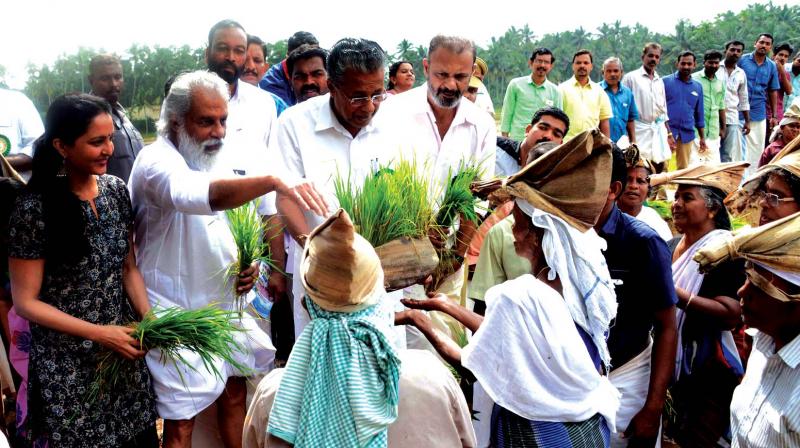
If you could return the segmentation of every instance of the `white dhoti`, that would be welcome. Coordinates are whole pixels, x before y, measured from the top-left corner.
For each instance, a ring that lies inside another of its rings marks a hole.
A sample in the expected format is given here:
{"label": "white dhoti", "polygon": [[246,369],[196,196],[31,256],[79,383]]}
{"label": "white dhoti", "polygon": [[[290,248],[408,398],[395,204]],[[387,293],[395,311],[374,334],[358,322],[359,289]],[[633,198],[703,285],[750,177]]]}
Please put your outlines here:
{"label": "white dhoti", "polygon": [[234,360],[248,370],[244,374],[220,359],[215,359],[213,365],[219,371],[221,378],[208,371],[197,353],[181,349],[180,354],[187,363],[162,361],[160,351],[156,349],[150,350],[145,358],[152,377],[153,386],[157,399],[157,411],[163,419],[178,420],[191,419],[216,401],[223,391],[229,377],[256,375],[266,373],[273,367],[275,350],[268,335],[261,330],[254,318],[245,313],[239,322],[239,326],[247,331],[234,333],[235,340],[244,348],[244,352],[234,351]]}
{"label": "white dhoti", "polygon": [[635,132],[637,147],[639,148],[641,156],[655,163],[659,163],[667,161],[671,158],[671,149],[669,148],[667,136],[668,133],[664,122],[657,120],[651,123],[647,123],[635,120]]}
{"label": "white dhoti", "polygon": [[699,139],[695,139],[690,154],[690,165],[699,164],[719,164],[721,161],[720,149],[721,143],[721,138],[711,139],[707,138],[706,141],[707,150],[703,152],[700,152],[700,146]]}
{"label": "white dhoti", "polygon": [[[611,433],[611,448],[626,447],[628,443],[622,436],[633,418],[644,406],[649,390],[651,368],[652,340],[647,348],[638,355],[610,373],[609,379],[620,393],[620,404],[616,416],[616,433]],[[655,447],[660,448],[660,430]]]}

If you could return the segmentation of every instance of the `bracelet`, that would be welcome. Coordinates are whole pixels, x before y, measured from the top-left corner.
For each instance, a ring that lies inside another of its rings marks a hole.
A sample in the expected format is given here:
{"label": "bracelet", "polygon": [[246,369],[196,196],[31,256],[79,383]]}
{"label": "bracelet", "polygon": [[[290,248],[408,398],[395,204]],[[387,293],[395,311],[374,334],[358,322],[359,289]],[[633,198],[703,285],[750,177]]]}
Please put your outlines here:
{"label": "bracelet", "polygon": [[697,295],[691,294],[685,306],[684,307],[684,312],[688,311],[688,308],[691,302],[696,296]]}

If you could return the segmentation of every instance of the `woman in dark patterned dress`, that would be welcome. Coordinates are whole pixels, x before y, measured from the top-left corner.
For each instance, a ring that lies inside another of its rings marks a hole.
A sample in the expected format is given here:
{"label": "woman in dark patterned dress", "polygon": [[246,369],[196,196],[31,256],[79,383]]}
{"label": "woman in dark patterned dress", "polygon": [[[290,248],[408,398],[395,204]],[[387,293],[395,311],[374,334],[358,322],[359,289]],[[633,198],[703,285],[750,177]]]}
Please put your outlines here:
{"label": "woman in dark patterned dress", "polygon": [[[131,239],[132,213],[127,189],[121,179],[105,174],[108,160],[113,151],[112,135],[114,131],[110,106],[101,99],[85,93],[58,97],[47,112],[45,134],[37,141],[31,183],[18,199],[10,224],[9,264],[13,299],[17,314],[30,321],[31,341],[28,377],[28,440],[36,446],[47,444],[52,447],[158,447],[155,428],[156,412],[150,376],[143,358],[145,353],[124,325],[140,318],[150,308],[142,278],[136,266]],[[94,403],[87,402],[87,392],[94,378],[99,354],[109,349],[130,360],[134,368],[128,370],[125,387],[105,393]]]}

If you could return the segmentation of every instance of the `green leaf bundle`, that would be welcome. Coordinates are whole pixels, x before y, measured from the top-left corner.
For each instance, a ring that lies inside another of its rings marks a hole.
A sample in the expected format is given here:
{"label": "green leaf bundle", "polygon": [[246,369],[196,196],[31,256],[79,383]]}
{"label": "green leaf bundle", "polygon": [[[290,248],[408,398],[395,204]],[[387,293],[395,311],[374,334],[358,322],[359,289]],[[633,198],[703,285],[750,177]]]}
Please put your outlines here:
{"label": "green leaf bundle", "polygon": [[[181,356],[180,350],[186,349],[198,353],[206,370],[221,379],[221,373],[214,364],[214,358],[221,359],[243,373],[248,373],[249,369],[237,362],[234,356],[235,352],[244,353],[244,347],[234,339],[235,333],[245,331],[234,324],[238,317],[238,312],[224,310],[212,304],[195,310],[188,310],[177,307],[163,308],[149,311],[140,322],[128,324],[134,330],[132,337],[138,340],[142,350],[160,349],[162,363],[173,362],[177,365],[182,364],[196,371],[200,366],[193,366]],[[98,363],[95,379],[89,390],[89,401],[92,402],[105,393],[127,387],[125,379],[130,378],[131,370],[134,364],[111,350],[103,353]]]}
{"label": "green leaf bundle", "polygon": [[225,212],[237,249],[237,261],[228,268],[227,275],[234,278],[234,294],[237,304],[237,308],[240,312],[244,309],[243,298],[236,291],[236,283],[235,278],[244,270],[250,267],[255,260],[264,260],[269,248],[268,242],[265,241],[266,229],[262,220],[257,211],[258,207],[258,201],[251,201],[237,208],[226,210]]}
{"label": "green leaf bundle", "polygon": [[466,219],[474,223],[478,222],[478,216],[475,210],[478,200],[472,193],[469,186],[482,175],[482,171],[479,165],[475,164],[462,164],[454,175],[452,170],[450,170],[449,181],[439,208],[436,218],[437,225],[446,228],[452,226],[457,216],[461,215]]}
{"label": "green leaf bundle", "polygon": [[415,162],[400,159],[392,169],[384,167],[373,175],[367,177],[362,187],[353,186],[349,175],[345,178],[338,174],[334,181],[335,193],[341,207],[348,212],[359,234],[376,247],[402,237],[418,238],[426,236],[428,230],[433,223],[433,213],[429,198],[429,184],[427,179],[421,175]]}

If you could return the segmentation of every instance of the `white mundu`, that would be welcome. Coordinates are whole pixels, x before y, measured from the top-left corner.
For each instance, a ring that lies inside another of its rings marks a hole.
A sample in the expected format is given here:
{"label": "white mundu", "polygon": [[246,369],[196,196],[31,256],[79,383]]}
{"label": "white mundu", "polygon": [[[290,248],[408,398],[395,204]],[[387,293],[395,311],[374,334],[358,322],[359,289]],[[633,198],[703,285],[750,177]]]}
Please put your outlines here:
{"label": "white mundu", "polygon": [[[236,247],[224,213],[212,211],[209,202],[209,185],[213,179],[236,176],[242,170],[252,169],[252,157],[241,157],[249,152],[223,147],[212,172],[192,170],[170,141],[160,137],[156,142],[144,148],[135,161],[129,182],[135,219],[135,236],[138,266],[143,276],[151,305],[165,307],[176,306],[193,310],[215,302],[222,308],[233,309],[233,283],[226,275],[226,268],[236,260]],[[216,366],[223,376],[219,378],[206,371],[196,353],[185,351],[180,354],[197,370],[180,365],[180,374],[174,364],[163,364],[156,350],[150,350],[146,359],[152,375],[159,413],[162,418],[176,420],[191,418],[213,403],[222,392],[228,377],[243,375],[220,360]],[[237,353],[237,361],[255,373],[265,372],[273,365],[274,351],[269,336],[259,329],[255,321],[245,313],[239,324],[248,331],[237,334],[236,338],[246,349],[244,353]],[[252,290],[248,295],[248,302],[254,296]]]}

